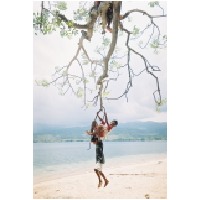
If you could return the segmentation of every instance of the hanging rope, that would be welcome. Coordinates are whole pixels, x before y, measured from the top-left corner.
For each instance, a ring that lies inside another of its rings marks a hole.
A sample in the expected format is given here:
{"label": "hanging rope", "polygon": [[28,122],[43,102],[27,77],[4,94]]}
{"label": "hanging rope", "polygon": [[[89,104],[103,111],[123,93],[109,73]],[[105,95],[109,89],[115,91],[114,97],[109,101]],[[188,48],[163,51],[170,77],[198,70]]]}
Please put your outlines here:
{"label": "hanging rope", "polygon": [[100,86],[99,90],[100,104],[100,111],[103,111],[103,100],[102,96],[103,88],[103,82]]}

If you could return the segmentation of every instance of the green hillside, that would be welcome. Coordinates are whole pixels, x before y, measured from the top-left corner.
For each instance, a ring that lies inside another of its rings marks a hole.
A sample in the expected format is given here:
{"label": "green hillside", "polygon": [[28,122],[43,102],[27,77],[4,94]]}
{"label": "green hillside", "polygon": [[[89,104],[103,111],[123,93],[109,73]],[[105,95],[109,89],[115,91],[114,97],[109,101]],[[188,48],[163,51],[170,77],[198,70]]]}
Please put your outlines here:
{"label": "green hillside", "polygon": [[[167,140],[167,123],[149,122],[133,122],[129,123],[119,124],[118,127],[112,130],[106,139],[106,141],[135,141],[158,140]],[[39,124],[34,124],[33,137],[33,142],[37,143],[38,142],[72,142],[77,141],[81,142],[85,141],[89,141],[90,137],[87,134],[83,133],[91,127],[80,127],[66,128],[63,126],[59,126]]]}

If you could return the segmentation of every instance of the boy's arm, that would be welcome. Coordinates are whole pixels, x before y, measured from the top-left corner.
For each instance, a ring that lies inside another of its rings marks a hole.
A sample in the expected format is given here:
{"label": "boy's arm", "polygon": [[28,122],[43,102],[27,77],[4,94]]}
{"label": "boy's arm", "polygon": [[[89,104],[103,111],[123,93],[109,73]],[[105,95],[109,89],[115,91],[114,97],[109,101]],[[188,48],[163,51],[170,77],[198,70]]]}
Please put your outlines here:
{"label": "boy's arm", "polygon": [[87,130],[85,133],[89,135],[93,135],[95,134]]}
{"label": "boy's arm", "polygon": [[90,130],[91,134],[93,132],[97,122],[95,121],[97,120],[94,120],[91,125],[91,132]]}

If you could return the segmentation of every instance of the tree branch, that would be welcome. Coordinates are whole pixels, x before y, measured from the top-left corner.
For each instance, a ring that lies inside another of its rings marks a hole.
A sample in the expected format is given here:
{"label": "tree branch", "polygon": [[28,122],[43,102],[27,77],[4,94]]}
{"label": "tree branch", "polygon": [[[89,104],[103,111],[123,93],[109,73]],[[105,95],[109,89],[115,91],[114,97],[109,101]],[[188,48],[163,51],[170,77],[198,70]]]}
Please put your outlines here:
{"label": "tree branch", "polygon": [[132,13],[142,13],[142,14],[147,16],[151,19],[156,18],[167,17],[167,15],[151,15],[143,10],[139,9],[133,9],[129,11],[123,15],[122,16],[121,20],[125,19],[126,18]]}
{"label": "tree branch", "polygon": [[[88,28],[88,24],[80,25],[82,24],[73,23],[73,27],[77,29],[87,29]],[[60,14],[56,15],[63,21],[67,24],[68,22],[73,21],[68,19],[67,19],[65,15]]]}

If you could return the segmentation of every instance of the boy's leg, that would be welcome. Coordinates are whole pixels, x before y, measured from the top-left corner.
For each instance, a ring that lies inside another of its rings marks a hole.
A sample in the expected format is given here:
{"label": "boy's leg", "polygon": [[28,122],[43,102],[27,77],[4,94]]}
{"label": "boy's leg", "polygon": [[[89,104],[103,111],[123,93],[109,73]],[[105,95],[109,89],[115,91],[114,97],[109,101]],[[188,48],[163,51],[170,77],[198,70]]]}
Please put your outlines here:
{"label": "boy's leg", "polygon": [[100,175],[101,170],[102,172],[102,164],[101,163],[97,163],[97,165],[98,165],[96,169],[93,170],[96,172],[96,173],[98,177],[99,182],[98,187],[101,187],[102,185],[102,181]]}
{"label": "boy's leg", "polygon": [[[102,169],[102,165],[103,165],[105,161],[104,158],[103,149],[103,145],[102,140],[101,142],[100,139],[96,145],[96,160],[98,167],[97,165],[97,169],[95,169],[95,171],[98,177],[99,181],[99,187],[102,185],[102,181],[100,176],[101,174]],[[105,182],[105,179],[104,180]]]}
{"label": "boy's leg", "polygon": [[104,181],[105,182],[104,187],[108,185],[109,181],[108,180],[105,176],[102,171],[99,171],[99,174],[103,177]]}
{"label": "boy's leg", "polygon": [[96,173],[98,177],[99,182],[98,187],[101,187],[102,186],[102,182],[99,171],[98,169],[94,169],[94,170]]}
{"label": "boy's leg", "polygon": [[103,164],[99,163],[99,166],[97,170],[98,170],[99,175],[103,177],[104,181],[105,182],[104,187],[108,185],[109,182],[105,176],[102,170],[103,166]]}

